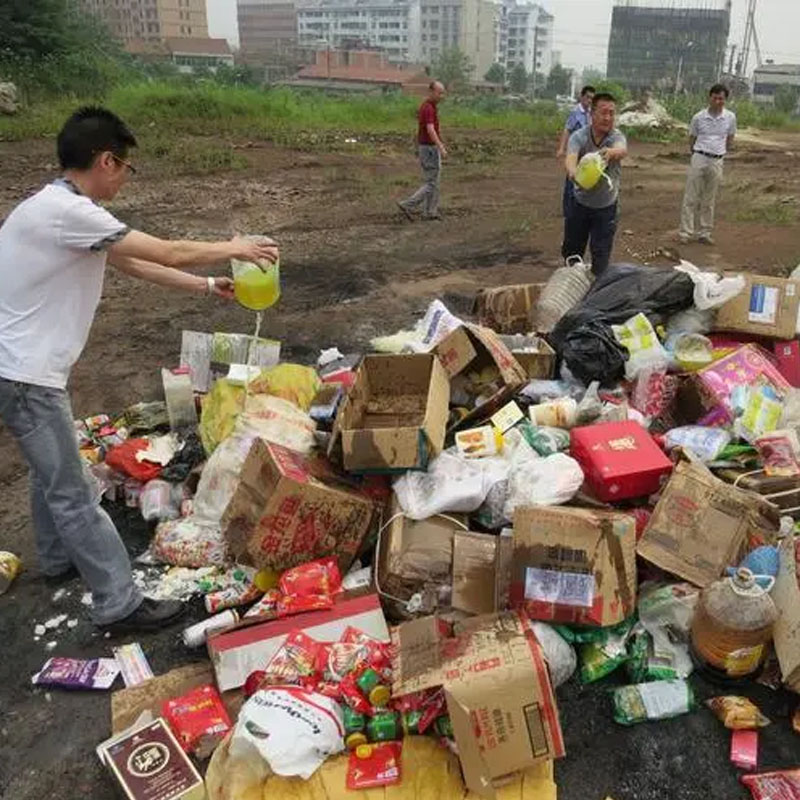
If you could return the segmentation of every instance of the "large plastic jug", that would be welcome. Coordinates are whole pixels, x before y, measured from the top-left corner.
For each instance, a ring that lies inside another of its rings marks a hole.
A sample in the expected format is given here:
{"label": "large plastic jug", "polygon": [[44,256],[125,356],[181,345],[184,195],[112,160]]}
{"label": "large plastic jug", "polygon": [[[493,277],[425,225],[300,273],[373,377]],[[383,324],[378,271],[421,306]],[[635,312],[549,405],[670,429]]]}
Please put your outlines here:
{"label": "large plastic jug", "polygon": [[575,181],[579,187],[586,191],[592,190],[605,176],[606,162],[599,152],[588,153],[582,157],[577,166]]}
{"label": "large plastic jug", "polygon": [[583,299],[591,286],[593,276],[590,269],[580,257],[574,256],[569,259],[566,265],[555,270],[543,289],[537,302],[536,311],[537,331],[541,333],[549,333],[563,316]]}
{"label": "large plastic jug", "polygon": [[256,311],[261,311],[274,305],[280,297],[280,264],[278,260],[273,264],[265,260],[258,263],[242,261],[233,258],[231,262],[234,282],[234,294],[238,302],[246,308]]}
{"label": "large plastic jug", "polygon": [[733,576],[716,581],[703,591],[692,623],[691,642],[695,656],[706,666],[721,677],[733,679],[744,678],[757,672],[765,659],[778,612],[768,592],[774,583],[774,577],[766,587],[759,585],[752,571],[740,567]]}

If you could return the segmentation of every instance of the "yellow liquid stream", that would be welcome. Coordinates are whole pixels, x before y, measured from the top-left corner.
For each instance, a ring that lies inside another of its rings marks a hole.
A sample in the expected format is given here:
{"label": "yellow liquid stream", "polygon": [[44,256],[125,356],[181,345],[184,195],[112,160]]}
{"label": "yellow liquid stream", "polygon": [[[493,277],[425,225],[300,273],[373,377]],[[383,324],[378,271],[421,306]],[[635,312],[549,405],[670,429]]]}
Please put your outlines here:
{"label": "yellow liquid stream", "polygon": [[280,296],[279,280],[277,270],[271,270],[267,272],[253,270],[234,278],[234,293],[236,300],[243,306],[256,312],[273,306],[278,300]]}

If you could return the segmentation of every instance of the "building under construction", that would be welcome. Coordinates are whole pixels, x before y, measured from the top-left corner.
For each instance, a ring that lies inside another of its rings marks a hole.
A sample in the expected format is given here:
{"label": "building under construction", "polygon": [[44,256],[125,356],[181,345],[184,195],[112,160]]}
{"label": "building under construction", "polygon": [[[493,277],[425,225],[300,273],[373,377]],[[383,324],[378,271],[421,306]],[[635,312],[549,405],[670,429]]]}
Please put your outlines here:
{"label": "building under construction", "polygon": [[607,73],[609,79],[619,82],[632,89],[697,90],[706,88],[722,75],[730,26],[731,0],[617,0],[613,12],[609,46]]}

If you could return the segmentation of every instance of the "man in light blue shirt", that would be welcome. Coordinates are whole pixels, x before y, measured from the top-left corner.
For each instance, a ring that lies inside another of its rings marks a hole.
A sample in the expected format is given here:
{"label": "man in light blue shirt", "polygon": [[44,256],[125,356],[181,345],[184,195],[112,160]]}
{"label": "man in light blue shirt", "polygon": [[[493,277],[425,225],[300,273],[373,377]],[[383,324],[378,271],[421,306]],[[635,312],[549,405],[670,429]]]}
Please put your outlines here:
{"label": "man in light blue shirt", "polygon": [[[570,136],[577,131],[591,124],[591,111],[593,98],[595,94],[595,87],[587,85],[582,88],[579,102],[570,113],[566,121],[565,126],[560,136],[557,149],[556,158],[561,161],[566,155],[567,143]],[[567,177],[564,186],[562,202],[563,217],[567,217],[573,194],[573,188],[571,180]]]}

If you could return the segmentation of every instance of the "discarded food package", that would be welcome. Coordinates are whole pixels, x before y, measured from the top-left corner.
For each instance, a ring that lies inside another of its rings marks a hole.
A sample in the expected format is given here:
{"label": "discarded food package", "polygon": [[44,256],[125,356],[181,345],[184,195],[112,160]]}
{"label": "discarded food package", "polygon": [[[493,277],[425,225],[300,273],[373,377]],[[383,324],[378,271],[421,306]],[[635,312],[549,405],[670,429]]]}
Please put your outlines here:
{"label": "discarded food package", "polygon": [[241,563],[249,563],[258,568],[269,567],[282,570],[313,559],[336,554],[341,572],[346,572],[357,554],[373,516],[373,501],[365,492],[352,488],[345,477],[337,475],[322,456],[305,456],[277,445],[255,440],[242,468],[238,486],[223,516],[222,529],[231,554]]}
{"label": "discarded food package", "polygon": [[393,696],[400,696],[443,685],[448,709],[467,788],[484,797],[495,797],[495,780],[543,761],[563,757],[564,746],[554,695],[540,647],[528,625],[517,613],[474,617],[457,626],[455,639],[442,638],[437,618],[428,617],[401,625],[392,633],[395,646]]}
{"label": "discarded food package", "polygon": [[635,517],[623,513],[572,508],[522,508],[516,510],[514,522],[514,551],[512,561],[510,597],[512,606],[523,608],[531,619],[604,627],[619,623],[634,612],[636,600]]}
{"label": "discarded food package", "polygon": [[347,789],[352,790],[366,789],[397,784],[401,782],[401,763],[402,743],[393,741],[373,744],[362,744],[350,753],[347,777]]}
{"label": "discarded food package", "polygon": [[308,636],[320,642],[338,641],[348,627],[352,627],[381,642],[389,641],[389,633],[377,594],[361,596],[341,596],[336,600],[332,609],[309,612],[301,617],[294,617],[265,621],[253,620],[234,628],[209,636],[207,644],[220,691],[225,691],[243,686],[249,675],[256,670],[263,669],[285,642],[288,635],[299,628]]}
{"label": "discarded food package", "polygon": [[451,380],[452,404],[466,407],[469,411],[454,427],[463,428],[473,427],[478,420],[486,418],[502,407],[527,380],[525,371],[495,332],[487,328],[468,324],[457,328],[438,344],[435,351]]}
{"label": "discarded food package", "polygon": [[730,761],[738,768],[744,770],[751,771],[756,769],[758,762],[758,734],[757,730],[745,730],[737,729],[732,732],[731,741]]}
{"label": "discarded food package", "polygon": [[156,797],[160,800],[204,800],[206,796],[203,780],[192,763],[180,747],[164,719],[157,719],[133,730],[121,738],[115,738],[98,749],[102,762],[110,771],[122,795],[128,800],[150,800]]}
{"label": "discarded food package", "polygon": [[189,368],[185,367],[180,367],[176,369],[161,369],[163,388],[171,431],[177,431],[196,428],[198,421],[197,410]]}
{"label": "discarded food package", "polygon": [[110,688],[120,673],[120,668],[115,658],[102,658],[83,660],[61,657],[49,658],[40,671],[31,677],[31,681],[34,685],[47,686],[56,686],[69,689],[91,689],[104,690]]}
{"label": "discarded food package", "polygon": [[727,728],[733,730],[752,730],[769,725],[771,721],[762,714],[758,707],[746,697],[736,696],[717,696],[706,701],[706,705]]}
{"label": "discarded food package", "polygon": [[12,553],[7,551],[0,551],[0,595],[6,591],[22,569],[22,562],[19,557]]}
{"label": "discarded food package", "polygon": [[789,769],[754,775],[744,775],[739,779],[751,792],[752,800],[796,800],[800,795],[800,769]]}
{"label": "discarded food package", "polygon": [[681,462],[677,465],[658,502],[637,548],[639,556],[659,567],[701,587],[705,587],[717,579],[728,565],[738,563],[748,547],[773,540],[777,530],[777,517],[772,507],[758,496],[723,483],[701,464]]}
{"label": "discarded food package", "polygon": [[460,454],[467,458],[477,458],[497,455],[502,451],[503,443],[502,433],[490,424],[476,428],[467,429],[456,433],[455,438],[455,444]]}
{"label": "discarded food package", "polygon": [[180,697],[167,700],[162,706],[162,715],[166,719],[184,751],[195,755],[202,760],[209,757],[217,745],[231,729],[230,719],[217,690],[212,686],[207,684],[197,687]]}
{"label": "discarded food package", "polygon": [[162,468],[160,465],[138,460],[135,455],[139,452],[146,450],[149,446],[149,441],[145,439],[137,439],[131,438],[119,445],[110,449],[106,456],[105,463],[114,470],[144,483],[159,477]]}
{"label": "discarded food package", "polygon": [[616,501],[650,495],[659,489],[661,477],[671,472],[672,464],[647,431],[634,421],[603,423],[571,429],[571,453],[583,469],[587,483],[597,498],[605,502]]}
{"label": "discarded food package", "polygon": [[796,388],[800,386],[800,341],[794,339],[790,341],[779,341],[773,343],[773,350],[779,371],[791,386]]}
{"label": "discarded food package", "polygon": [[772,593],[773,600],[780,613],[773,629],[774,644],[779,663],[784,684],[795,692],[800,692],[800,585],[798,584],[797,563],[794,538],[790,536],[783,539],[779,545],[780,557],[780,567]]}
{"label": "discarded food package", "polygon": [[535,318],[535,309],[544,284],[519,284],[483,289],[479,290],[474,301],[473,312],[477,318],[478,324],[502,334],[522,334],[538,330]]}
{"label": "discarded food package", "polygon": [[749,274],[745,273],[743,277],[746,283],[745,289],[720,307],[715,322],[715,329],[722,331],[731,331],[786,340],[794,338],[797,332],[798,311],[800,310],[800,283],[793,280],[770,276]]}
{"label": "discarded food package", "polygon": [[691,686],[684,680],[666,680],[620,687],[613,690],[614,720],[622,725],[630,725],[642,722],[666,719],[687,713],[695,707],[696,703]]}
{"label": "discarded food package", "polygon": [[548,666],[553,688],[557,688],[567,681],[573,674],[577,667],[577,658],[574,647],[564,639],[552,626],[536,621],[530,621],[530,625],[541,647]]}
{"label": "discarded food package", "polygon": [[544,338],[537,335],[522,335],[521,333],[513,336],[507,335],[500,337],[501,341],[507,346],[512,355],[524,370],[529,380],[540,379],[549,379],[554,377],[557,355]]}
{"label": "discarded food package", "polygon": [[372,355],[365,357],[358,370],[355,382],[339,409],[328,451],[330,455],[341,442],[344,468],[352,472],[382,472],[412,469],[426,469],[430,460],[442,450],[447,422],[450,391],[446,373],[435,356],[428,354],[408,355]]}
{"label": "discarded food package", "polygon": [[230,754],[236,758],[263,758],[275,774],[286,776],[298,775],[308,780],[328,757],[344,750],[342,712],[338,703],[323,695],[296,687],[286,687],[260,690],[247,700],[241,710],[230,744]]}

